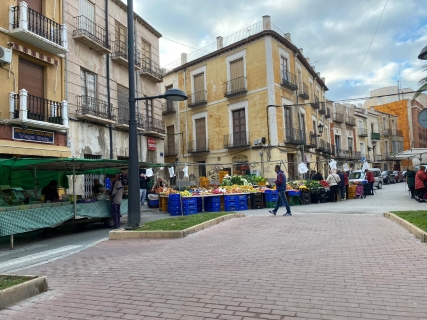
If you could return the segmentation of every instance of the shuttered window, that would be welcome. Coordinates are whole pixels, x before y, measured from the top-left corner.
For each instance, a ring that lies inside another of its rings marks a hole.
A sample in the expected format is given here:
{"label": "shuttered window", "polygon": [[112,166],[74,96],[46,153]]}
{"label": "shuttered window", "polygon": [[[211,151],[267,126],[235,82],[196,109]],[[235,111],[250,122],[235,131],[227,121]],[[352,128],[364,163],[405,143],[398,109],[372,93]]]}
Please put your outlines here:
{"label": "shuttered window", "polygon": [[151,100],[147,100],[145,101],[146,111],[146,117],[147,125],[149,129],[153,127],[153,101]]}
{"label": "shuttered window", "polygon": [[284,110],[284,116],[285,132],[285,136],[287,137],[291,137],[292,127],[291,109],[285,107]]}
{"label": "shuttered window", "polygon": [[142,39],[142,52],[143,62],[146,67],[150,67],[151,65],[151,46],[146,40]]}
{"label": "shuttered window", "polygon": [[231,92],[235,92],[239,91],[244,88],[244,83],[245,85],[244,78],[244,63],[243,58],[241,58],[234,61],[230,62],[230,73],[231,87],[230,85]]}
{"label": "shuttered window", "polygon": [[116,20],[115,27],[115,52],[119,52],[125,55],[127,55],[127,43],[126,45],[127,39],[127,35],[126,37],[127,32],[127,28],[118,22]]}
{"label": "shuttered window", "polygon": [[81,69],[81,94],[88,97],[92,98],[96,98],[97,95],[96,90],[96,75],[93,73],[83,69]]}
{"label": "shuttered window", "polygon": [[90,34],[94,34],[95,12],[94,4],[89,1],[85,0],[79,0],[79,15],[83,17],[78,20],[79,24],[78,28],[84,30],[88,31]]}
{"label": "shuttered window", "polygon": [[205,127],[206,120],[205,118],[195,119],[196,139],[196,149],[199,150],[206,150],[206,125]]}
{"label": "shuttered window", "polygon": [[287,74],[288,68],[288,60],[286,58],[282,57],[281,58],[281,63],[282,77],[284,80],[289,81],[288,76],[288,72]]}
{"label": "shuttered window", "polygon": [[117,88],[117,96],[118,106],[119,122],[122,123],[127,123],[129,120],[129,89],[125,87],[118,85]]}
{"label": "shuttered window", "polygon": [[[28,7],[35,11],[39,13],[42,13],[42,0],[25,0],[25,1],[28,5]],[[24,1],[19,1],[22,2]]]}
{"label": "shuttered window", "polygon": [[233,145],[236,146],[246,145],[246,126],[245,113],[245,109],[243,108],[241,109],[235,110],[232,112],[233,122]]}
{"label": "shuttered window", "polygon": [[28,61],[27,60],[19,59],[19,65],[18,84],[19,90],[24,89],[28,91],[28,94],[42,98],[44,98],[44,67],[41,66]]}
{"label": "shuttered window", "polygon": [[145,160],[149,163],[157,163],[157,154],[155,150],[147,150],[147,160]]}
{"label": "shuttered window", "polygon": [[195,75],[193,78],[194,83],[194,87],[195,103],[202,101],[205,101],[205,96],[204,89],[205,91],[204,78],[204,73],[200,73],[202,74]]}
{"label": "shuttered window", "polygon": [[175,144],[174,125],[172,125],[166,127],[167,139],[167,148],[168,154],[175,154],[175,149],[176,151]]}

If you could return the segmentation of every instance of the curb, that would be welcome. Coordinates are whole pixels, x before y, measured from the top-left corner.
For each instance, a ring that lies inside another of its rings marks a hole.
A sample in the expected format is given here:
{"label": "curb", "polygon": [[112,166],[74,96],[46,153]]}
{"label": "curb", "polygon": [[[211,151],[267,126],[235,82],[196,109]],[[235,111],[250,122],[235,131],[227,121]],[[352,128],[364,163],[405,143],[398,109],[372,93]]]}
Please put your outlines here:
{"label": "curb", "polygon": [[427,241],[427,233],[414,225],[394,214],[387,212],[389,213],[384,213],[384,217],[385,217],[395,222],[400,225],[419,239],[422,243],[426,243]]}
{"label": "curb", "polygon": [[233,218],[245,217],[245,215],[238,213],[226,215],[213,219],[183,230],[173,231],[129,231],[122,229],[114,230],[109,232],[109,240],[134,239],[140,239],[149,238],[153,239],[168,238],[182,238],[194,233],[201,231],[207,228]]}
{"label": "curb", "polygon": [[[19,302],[47,291],[48,287],[47,279],[45,276],[15,275],[21,277],[27,277],[31,280],[25,282],[2,290],[0,290],[0,310],[6,308]],[[7,275],[10,276],[16,276],[14,275]]]}

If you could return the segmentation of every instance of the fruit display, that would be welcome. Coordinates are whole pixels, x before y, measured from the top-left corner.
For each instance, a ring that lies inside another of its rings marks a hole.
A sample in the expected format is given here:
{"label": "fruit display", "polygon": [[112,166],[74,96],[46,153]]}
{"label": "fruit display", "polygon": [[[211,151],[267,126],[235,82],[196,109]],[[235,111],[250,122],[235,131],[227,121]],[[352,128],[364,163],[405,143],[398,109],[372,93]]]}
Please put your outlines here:
{"label": "fruit display", "polygon": [[202,176],[199,178],[200,186],[201,187],[205,187],[205,188],[209,186],[210,184],[209,178]]}
{"label": "fruit display", "polygon": [[[156,191],[156,193],[160,193],[158,194],[163,195],[176,194],[179,192],[171,188],[157,188]],[[160,190],[162,191],[157,191]]]}
{"label": "fruit display", "polygon": [[327,181],[323,180],[321,180],[320,183],[322,187],[329,188],[330,187]]}
{"label": "fruit display", "polygon": [[182,197],[191,197],[193,195],[190,191],[187,190],[179,192]]}

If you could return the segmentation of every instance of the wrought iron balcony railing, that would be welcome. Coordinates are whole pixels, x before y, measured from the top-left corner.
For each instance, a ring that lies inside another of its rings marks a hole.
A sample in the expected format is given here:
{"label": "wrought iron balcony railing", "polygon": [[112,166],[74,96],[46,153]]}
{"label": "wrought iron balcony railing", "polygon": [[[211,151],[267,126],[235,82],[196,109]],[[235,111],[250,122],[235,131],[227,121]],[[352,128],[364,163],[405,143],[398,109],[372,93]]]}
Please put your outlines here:
{"label": "wrought iron balcony railing", "polygon": [[[117,113],[118,113],[117,120],[117,124],[122,125],[128,126],[129,122],[129,111],[128,107],[124,108],[119,107]],[[137,128],[142,129],[146,128],[145,127],[145,120],[143,115],[139,113],[136,114]]]}
{"label": "wrought iron balcony railing", "polygon": [[383,136],[390,136],[391,134],[391,130],[387,128],[384,128],[382,131]]}
{"label": "wrought iron balcony railing", "polygon": [[381,154],[378,154],[374,155],[374,160],[375,162],[379,162],[383,161],[382,155]]}
{"label": "wrought iron balcony railing", "polygon": [[[27,119],[56,124],[60,125],[64,125],[63,110],[63,105],[59,102],[46,99],[28,94],[26,90],[21,90],[21,94],[16,94],[12,93],[11,95],[13,106],[13,119],[27,120]],[[25,91],[25,94],[22,93]]]}
{"label": "wrought iron balcony railing", "polygon": [[304,145],[305,143],[305,131],[300,129],[286,129],[285,132],[285,143],[287,144],[300,145]]}
{"label": "wrought iron balcony railing", "polygon": [[107,102],[98,99],[90,96],[83,95],[81,96],[77,96],[77,115],[81,116],[88,115],[102,119],[104,119],[115,122],[117,118],[117,110],[112,107],[112,104],[109,106]]}
{"label": "wrought iron balcony railing", "polygon": [[223,144],[224,148],[232,148],[245,147],[249,147],[251,144],[249,139],[250,135],[248,131],[244,131],[240,132],[235,132],[231,134],[224,135],[223,138]]}
{"label": "wrought iron balcony railing", "polygon": [[247,81],[246,77],[238,77],[240,78],[233,79],[229,81],[224,83],[225,87],[224,88],[224,96],[227,97],[231,97],[247,93]]}
{"label": "wrought iron balcony railing", "polygon": [[205,138],[201,139],[198,139],[190,141],[188,141],[187,150],[188,153],[209,152],[209,143],[208,139],[203,139]]}
{"label": "wrought iron balcony railing", "polygon": [[344,114],[342,113],[335,112],[334,114],[333,121],[338,123],[342,123],[344,122],[344,118],[345,118]]}
{"label": "wrought iron balcony railing", "polygon": [[174,113],[176,112],[175,103],[177,102],[168,100],[163,104],[162,105],[162,114],[165,115],[169,114]]}
{"label": "wrought iron balcony railing", "polygon": [[315,133],[311,132],[309,133],[309,137],[308,141],[306,138],[306,142],[305,147],[308,148],[316,148],[317,142],[317,135]]}
{"label": "wrought iron balcony railing", "polygon": [[158,64],[147,57],[143,56],[145,57],[142,57],[142,67],[140,73],[140,75],[146,78],[148,78],[156,82],[162,82],[164,74],[165,74],[164,69],[161,68]]}
{"label": "wrought iron balcony railing", "polygon": [[188,107],[192,107],[192,108],[205,105],[207,104],[207,91],[203,90],[189,95],[188,100]]}
{"label": "wrought iron balcony railing", "polygon": [[299,96],[305,100],[309,99],[309,90],[308,86],[304,83],[303,83],[299,85]]}
{"label": "wrought iron balcony railing", "polygon": [[325,118],[330,118],[331,116],[331,112],[330,108],[327,107],[326,110]]}
{"label": "wrought iron balcony railing", "polygon": [[75,28],[72,33],[74,37],[81,35],[85,36],[98,45],[107,49],[111,48],[110,40],[111,38],[111,33],[107,33],[106,29],[97,24],[89,19],[84,15],[74,17],[74,24]]}
{"label": "wrought iron balcony railing", "polygon": [[361,137],[366,137],[368,136],[368,132],[367,129],[363,128],[358,128],[358,135]]}
{"label": "wrought iron balcony railing", "polygon": [[282,78],[281,85],[291,90],[292,91],[296,91],[298,88],[296,77],[295,75],[289,72],[290,71],[283,70],[282,73]]}
{"label": "wrought iron balcony railing", "polygon": [[310,105],[315,109],[319,109],[320,107],[320,102],[318,97],[316,96],[318,95],[312,94],[311,97],[311,101]]}
{"label": "wrought iron balcony railing", "polygon": [[349,125],[354,126],[356,125],[356,121],[355,117],[351,116],[346,116],[345,123]]}
{"label": "wrought iron balcony railing", "polygon": [[165,130],[164,121],[151,117],[147,117],[145,123],[145,128],[147,132],[150,132],[160,134],[162,135],[165,134]]}
{"label": "wrought iron balcony railing", "polygon": [[[128,47],[126,42],[116,39],[114,42],[113,50],[111,56],[112,60],[119,59],[125,60],[126,64],[128,63]],[[137,68],[141,68],[142,60],[140,51],[139,51],[135,49],[135,67]]]}
{"label": "wrought iron balcony railing", "polygon": [[326,114],[326,104],[325,102],[321,102],[319,103],[320,107],[319,110],[319,114],[324,115]]}
{"label": "wrought iron balcony railing", "polygon": [[316,150],[321,152],[325,152],[329,151],[328,149],[327,142],[325,140],[321,139],[319,139],[319,142],[316,148]]}
{"label": "wrought iron balcony railing", "polygon": [[403,131],[401,130],[392,130],[391,133],[392,137],[393,136],[403,137]]}

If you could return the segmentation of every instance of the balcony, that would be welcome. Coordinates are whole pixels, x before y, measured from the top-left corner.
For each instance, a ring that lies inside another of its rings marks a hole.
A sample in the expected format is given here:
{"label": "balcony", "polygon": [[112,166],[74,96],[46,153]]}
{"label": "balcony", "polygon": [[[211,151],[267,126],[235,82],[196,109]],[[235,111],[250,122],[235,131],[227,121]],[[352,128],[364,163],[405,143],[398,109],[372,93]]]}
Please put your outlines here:
{"label": "balcony", "polygon": [[346,159],[350,158],[350,154],[349,150],[345,150],[338,147],[334,145],[332,145],[332,154],[336,157],[334,158],[341,159]]}
{"label": "balcony", "polygon": [[305,145],[305,133],[303,130],[297,129],[286,129],[286,131],[285,144],[298,145]]}
{"label": "balcony", "polygon": [[307,100],[309,99],[309,91],[308,86],[304,83],[302,83],[302,86],[300,83],[299,90],[299,94],[298,94],[302,99]]}
{"label": "balcony", "polygon": [[99,25],[84,16],[78,16],[74,18],[74,24],[75,28],[72,34],[74,39],[84,44],[95,51],[101,54],[111,53],[111,47],[109,39],[111,39],[111,34],[106,32],[105,28],[103,28]]}
{"label": "balcony", "polygon": [[145,128],[145,135],[149,136],[158,137],[164,137],[165,135],[165,128],[164,121],[156,119],[152,117],[147,117],[144,128]]}
{"label": "balcony", "polygon": [[342,123],[344,122],[344,118],[345,118],[344,114],[342,113],[335,112],[334,114],[333,121],[338,123]]}
{"label": "balcony", "polygon": [[391,130],[391,136],[402,137],[403,137],[403,133],[402,130]]}
{"label": "balcony", "polygon": [[65,130],[68,129],[68,105],[67,101],[58,102],[30,95],[28,93],[25,89],[22,89],[18,95],[13,92],[9,94],[10,100],[9,98],[10,123],[24,125],[42,129],[47,129],[57,131]]}
{"label": "balcony", "polygon": [[348,125],[352,126],[356,126],[356,118],[352,116],[346,116],[345,123]]}
{"label": "balcony", "polygon": [[162,104],[162,114],[165,115],[171,114],[176,112],[175,103],[174,101],[167,100],[166,103]]}
{"label": "balcony", "polygon": [[292,91],[296,91],[298,88],[297,82],[296,80],[296,76],[289,72],[284,70],[282,73],[281,86],[282,86]]}
{"label": "balcony", "polygon": [[368,135],[367,129],[363,128],[358,128],[358,136],[363,137],[367,137]]}
{"label": "balcony", "polygon": [[170,156],[177,156],[179,153],[179,135],[169,134],[167,135],[166,136],[165,142],[164,153],[165,157]]}
{"label": "balcony", "polygon": [[163,81],[163,76],[165,73],[163,69],[155,62],[151,60],[146,57],[143,57],[142,62],[142,68],[140,72],[140,75],[145,78],[156,83],[159,83]]}
{"label": "balcony", "polygon": [[204,153],[209,152],[209,144],[207,139],[198,139],[196,140],[188,141],[187,150],[188,153]]}
{"label": "balcony", "polygon": [[390,152],[386,152],[384,156],[384,159],[387,160],[394,160],[395,158],[395,153],[391,152],[390,154]]}
{"label": "balcony", "polygon": [[360,151],[353,151],[352,154],[352,159],[360,161],[358,160],[361,160],[363,155],[362,155]]}
{"label": "balcony", "polygon": [[319,103],[320,107],[319,110],[319,114],[324,115],[326,114],[326,106],[325,102],[321,102]]}
{"label": "balcony", "polygon": [[327,107],[326,110],[325,118],[330,118],[331,117],[331,113],[330,108]]}
{"label": "balcony", "polygon": [[[127,68],[128,66],[128,50],[127,43],[123,41],[117,40],[115,40],[114,45],[114,47],[111,56],[111,60],[114,61],[120,65]],[[142,65],[141,57],[141,53],[137,50],[135,48],[135,69],[137,70],[141,69],[141,63]]]}
{"label": "balcony", "polygon": [[248,131],[244,131],[240,132],[235,132],[232,134],[228,134],[223,136],[223,144],[224,148],[241,148],[250,147],[251,145],[250,141],[249,139],[250,135]]}
{"label": "balcony", "polygon": [[373,156],[375,157],[374,158],[373,162],[382,162],[383,160],[383,159],[382,155],[377,154]]}
{"label": "balcony", "polygon": [[311,132],[309,134],[309,138],[307,141],[306,139],[305,148],[316,148],[316,144],[317,136],[315,133]]}
{"label": "balcony", "polygon": [[383,132],[383,136],[390,136],[391,134],[391,130],[389,129],[384,129],[382,130]]}
{"label": "balcony", "polygon": [[327,144],[325,140],[319,139],[319,143],[317,144],[316,151],[323,152],[327,152]]}
{"label": "balcony", "polygon": [[247,81],[246,77],[238,77],[240,78],[233,79],[229,81],[224,83],[224,97],[230,98],[236,96],[243,95],[247,93]]}
{"label": "balcony", "polygon": [[83,96],[77,96],[77,118],[82,120],[86,120],[98,123],[107,124],[114,124],[116,121],[116,117],[115,111],[110,103],[110,107],[107,102],[88,96],[81,95]]}
{"label": "balcony", "polygon": [[[115,128],[120,129],[129,130],[129,109],[127,108],[119,107],[118,110],[118,114],[117,121],[115,125]],[[137,126],[137,130],[140,131],[144,131],[144,116],[138,113],[136,115]]]}
{"label": "balcony", "polygon": [[315,96],[314,93],[311,97],[311,101],[312,101],[310,104],[312,108],[317,109],[321,108],[320,107],[320,103],[319,99],[316,94]]}
{"label": "balcony", "polygon": [[371,135],[371,140],[374,141],[380,141],[380,134],[378,133],[372,132]]}
{"label": "balcony", "polygon": [[193,108],[207,105],[207,91],[203,90],[189,95],[188,100],[188,107]]}
{"label": "balcony", "polygon": [[14,37],[41,49],[54,54],[63,54],[68,52],[67,43],[67,29],[66,25],[61,25],[32,9],[23,1],[18,4],[20,5],[10,7],[9,16],[9,33]]}
{"label": "balcony", "polygon": [[328,142],[326,142],[326,150],[324,152],[327,154],[332,154],[332,147],[330,143]]}

